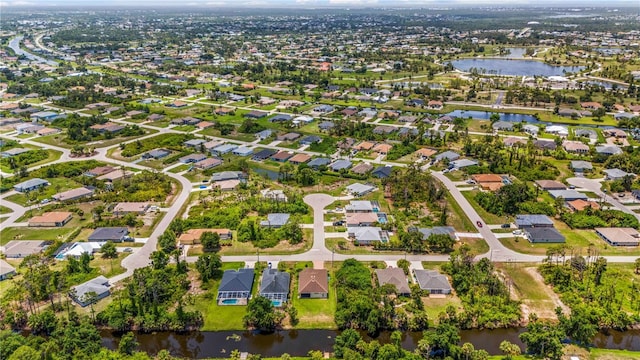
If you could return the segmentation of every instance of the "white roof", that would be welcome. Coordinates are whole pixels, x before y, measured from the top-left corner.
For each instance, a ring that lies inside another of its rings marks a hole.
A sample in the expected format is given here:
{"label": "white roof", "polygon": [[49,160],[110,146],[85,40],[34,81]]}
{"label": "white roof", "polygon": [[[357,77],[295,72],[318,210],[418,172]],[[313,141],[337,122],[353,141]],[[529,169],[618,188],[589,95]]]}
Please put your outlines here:
{"label": "white roof", "polygon": [[100,249],[106,242],[76,242],[70,249],[63,253],[63,257],[80,257],[83,253],[87,253],[91,254],[96,251]]}

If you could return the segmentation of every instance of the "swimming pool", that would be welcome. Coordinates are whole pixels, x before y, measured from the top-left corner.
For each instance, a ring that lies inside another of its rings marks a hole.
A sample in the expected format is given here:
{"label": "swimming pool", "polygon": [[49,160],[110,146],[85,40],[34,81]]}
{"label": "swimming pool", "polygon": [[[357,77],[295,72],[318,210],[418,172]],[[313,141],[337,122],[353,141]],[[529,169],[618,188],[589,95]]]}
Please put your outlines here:
{"label": "swimming pool", "polygon": [[282,302],[278,300],[272,300],[272,305],[275,307],[280,307],[282,304]]}
{"label": "swimming pool", "polygon": [[238,300],[236,299],[223,299],[221,302],[222,304],[227,305],[234,305],[238,303]]}

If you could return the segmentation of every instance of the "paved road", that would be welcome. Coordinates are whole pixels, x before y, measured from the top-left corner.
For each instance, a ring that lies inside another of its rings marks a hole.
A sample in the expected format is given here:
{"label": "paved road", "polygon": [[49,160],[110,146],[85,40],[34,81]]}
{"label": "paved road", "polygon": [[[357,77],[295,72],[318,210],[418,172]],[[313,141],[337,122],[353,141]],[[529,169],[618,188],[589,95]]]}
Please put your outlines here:
{"label": "paved road", "polygon": [[606,202],[610,204],[617,209],[624,212],[636,216],[640,221],[640,214],[635,213],[629,208],[621,203],[613,196],[608,195],[601,190],[602,185],[601,180],[582,178],[575,177],[567,179],[567,181],[570,185],[574,185],[578,188],[582,188],[588,191],[596,194],[600,197]]}

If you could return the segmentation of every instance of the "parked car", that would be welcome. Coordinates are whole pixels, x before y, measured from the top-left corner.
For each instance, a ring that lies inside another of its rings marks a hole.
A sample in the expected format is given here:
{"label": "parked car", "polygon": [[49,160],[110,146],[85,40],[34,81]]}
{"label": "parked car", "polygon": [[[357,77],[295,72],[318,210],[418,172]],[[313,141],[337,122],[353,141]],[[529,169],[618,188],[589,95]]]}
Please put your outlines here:
{"label": "parked car", "polygon": [[129,253],[133,252],[133,249],[128,247],[129,248],[126,248],[122,251],[125,253]]}
{"label": "parked car", "polygon": [[345,222],[344,220],[338,220],[340,221],[335,221],[333,222],[333,226],[342,226],[346,223]]}
{"label": "parked car", "polygon": [[506,229],[511,227],[511,224],[505,223],[506,224],[502,224],[501,227],[502,228]]}

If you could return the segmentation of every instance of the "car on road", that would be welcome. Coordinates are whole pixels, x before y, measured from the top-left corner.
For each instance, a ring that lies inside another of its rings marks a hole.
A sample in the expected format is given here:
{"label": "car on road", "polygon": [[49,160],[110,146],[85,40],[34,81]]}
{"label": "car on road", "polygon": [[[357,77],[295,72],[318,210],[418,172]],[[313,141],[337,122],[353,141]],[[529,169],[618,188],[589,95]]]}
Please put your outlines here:
{"label": "car on road", "polygon": [[482,228],[483,226],[482,222],[481,221],[477,221],[477,223],[476,223],[479,228]]}
{"label": "car on road", "polygon": [[50,202],[50,199],[44,199],[39,203],[44,204],[46,204]]}

